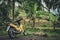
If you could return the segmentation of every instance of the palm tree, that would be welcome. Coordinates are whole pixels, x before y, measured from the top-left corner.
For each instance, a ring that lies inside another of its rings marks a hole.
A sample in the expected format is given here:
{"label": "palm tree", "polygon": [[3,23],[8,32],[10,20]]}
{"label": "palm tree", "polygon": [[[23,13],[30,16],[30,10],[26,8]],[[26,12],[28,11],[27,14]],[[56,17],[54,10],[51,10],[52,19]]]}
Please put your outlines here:
{"label": "palm tree", "polygon": [[13,5],[12,3],[13,6],[13,10],[12,8],[13,12],[12,10],[13,16],[13,21],[14,19],[14,14],[15,4],[15,0],[13,0]]}

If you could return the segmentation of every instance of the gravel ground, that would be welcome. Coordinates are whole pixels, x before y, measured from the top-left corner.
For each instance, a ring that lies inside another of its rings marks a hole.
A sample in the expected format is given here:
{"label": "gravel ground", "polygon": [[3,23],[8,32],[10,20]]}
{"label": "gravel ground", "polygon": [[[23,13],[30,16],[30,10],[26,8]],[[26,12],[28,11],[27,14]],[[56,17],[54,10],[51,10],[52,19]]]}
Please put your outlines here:
{"label": "gravel ground", "polygon": [[[23,36],[22,37],[18,37],[12,40],[59,40],[60,40],[60,37],[43,37],[33,36],[29,37]],[[0,40],[10,40],[12,39],[8,39],[10,38],[7,36],[0,36]]]}

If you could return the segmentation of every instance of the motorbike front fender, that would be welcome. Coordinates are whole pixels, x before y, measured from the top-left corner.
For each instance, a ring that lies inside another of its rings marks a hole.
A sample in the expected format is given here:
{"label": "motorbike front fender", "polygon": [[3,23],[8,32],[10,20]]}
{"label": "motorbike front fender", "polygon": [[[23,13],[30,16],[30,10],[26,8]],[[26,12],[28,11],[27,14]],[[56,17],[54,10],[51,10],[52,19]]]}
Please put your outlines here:
{"label": "motorbike front fender", "polygon": [[10,27],[9,25],[6,30],[7,32],[10,28]]}

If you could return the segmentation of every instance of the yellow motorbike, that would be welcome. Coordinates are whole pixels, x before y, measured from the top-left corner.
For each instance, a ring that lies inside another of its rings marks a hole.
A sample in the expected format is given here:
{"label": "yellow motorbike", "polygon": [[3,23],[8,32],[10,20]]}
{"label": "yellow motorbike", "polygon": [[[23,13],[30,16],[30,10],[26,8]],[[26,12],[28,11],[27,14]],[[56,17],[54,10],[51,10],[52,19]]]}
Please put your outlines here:
{"label": "yellow motorbike", "polygon": [[16,36],[16,34],[23,33],[25,36],[25,31],[23,27],[23,19],[22,18],[16,21],[17,22],[19,26],[16,25],[12,23],[8,23],[7,31],[10,38],[15,38]]}

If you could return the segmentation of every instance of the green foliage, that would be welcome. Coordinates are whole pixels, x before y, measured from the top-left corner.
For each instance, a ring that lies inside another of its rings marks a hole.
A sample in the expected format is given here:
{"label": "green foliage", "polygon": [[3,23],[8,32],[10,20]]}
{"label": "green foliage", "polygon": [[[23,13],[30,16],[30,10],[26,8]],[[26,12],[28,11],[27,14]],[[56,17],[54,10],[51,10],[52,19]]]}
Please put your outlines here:
{"label": "green foliage", "polygon": [[33,13],[36,13],[37,9],[37,3],[34,3]]}
{"label": "green foliage", "polygon": [[5,31],[0,31],[0,36],[6,36],[7,34],[7,32]]}
{"label": "green foliage", "polygon": [[36,17],[38,18],[42,18],[40,17],[44,15],[45,16],[46,16],[46,12],[44,11],[43,11],[39,10],[41,11],[36,11]]}
{"label": "green foliage", "polygon": [[51,12],[49,15],[50,18],[48,19],[53,22],[57,19],[56,18]]}
{"label": "green foliage", "polygon": [[24,3],[23,6],[23,7],[26,11],[27,12],[31,10],[31,8],[29,4],[31,3],[29,2],[28,4],[28,1]]}
{"label": "green foliage", "polygon": [[52,25],[48,23],[44,23],[46,24],[43,24],[40,26],[45,27],[52,27]]}
{"label": "green foliage", "polygon": [[16,7],[15,8],[15,12],[14,16],[16,19],[18,15],[19,17],[20,12],[20,8]]}
{"label": "green foliage", "polygon": [[46,15],[46,12],[44,11],[40,11],[40,15]]}
{"label": "green foliage", "polygon": [[46,12],[44,11],[40,11],[42,10],[38,11],[37,10],[36,14],[41,15],[46,15]]}

